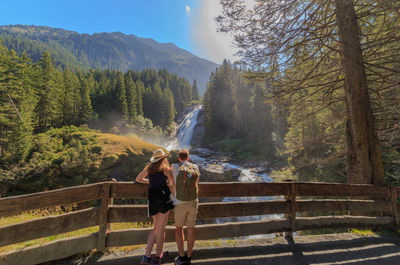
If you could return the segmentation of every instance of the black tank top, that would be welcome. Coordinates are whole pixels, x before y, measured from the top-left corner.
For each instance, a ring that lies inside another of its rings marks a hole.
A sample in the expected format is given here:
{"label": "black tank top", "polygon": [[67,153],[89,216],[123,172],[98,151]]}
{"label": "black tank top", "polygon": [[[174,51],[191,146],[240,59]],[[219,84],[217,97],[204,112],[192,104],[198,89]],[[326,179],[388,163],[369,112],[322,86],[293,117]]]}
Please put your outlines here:
{"label": "black tank top", "polygon": [[167,176],[162,172],[158,172],[154,174],[149,174],[149,180],[150,188],[153,188],[165,186],[167,185],[166,180],[167,180]]}

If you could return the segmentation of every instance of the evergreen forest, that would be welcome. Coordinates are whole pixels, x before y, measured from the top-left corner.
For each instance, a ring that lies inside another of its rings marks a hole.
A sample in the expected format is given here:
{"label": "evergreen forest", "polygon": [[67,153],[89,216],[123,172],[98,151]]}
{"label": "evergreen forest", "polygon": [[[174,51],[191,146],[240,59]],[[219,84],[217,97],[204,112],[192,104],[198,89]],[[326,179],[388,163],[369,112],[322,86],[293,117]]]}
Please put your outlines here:
{"label": "evergreen forest", "polygon": [[49,53],[44,53],[37,63],[32,63],[26,54],[18,56],[15,51],[6,49],[3,45],[0,45],[0,162],[3,168],[8,163],[20,162],[30,158],[32,143],[32,135],[44,132],[52,128],[61,128],[65,126],[85,126],[96,129],[118,133],[120,130],[150,132],[154,134],[161,134],[173,131],[175,115],[183,110],[190,102],[200,100],[196,82],[192,85],[186,80],[165,70],[146,69],[141,71],[92,70],[84,71],[74,71],[55,66]]}

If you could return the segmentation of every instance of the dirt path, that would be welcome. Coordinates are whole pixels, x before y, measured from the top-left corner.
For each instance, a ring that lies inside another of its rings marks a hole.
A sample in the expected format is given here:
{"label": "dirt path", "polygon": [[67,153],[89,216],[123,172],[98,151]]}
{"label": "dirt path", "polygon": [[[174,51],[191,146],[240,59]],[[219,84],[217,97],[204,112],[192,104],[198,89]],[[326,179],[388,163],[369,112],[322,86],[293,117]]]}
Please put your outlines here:
{"label": "dirt path", "polygon": [[[211,264],[216,265],[253,265],[275,264],[279,265],[332,264],[374,264],[396,265],[400,264],[400,237],[396,236],[367,236],[367,237],[347,233],[347,234],[320,235],[318,236],[303,236],[295,237],[294,240],[287,240],[283,238],[265,239],[227,240],[196,242],[195,252],[193,257],[192,264],[201,265]],[[84,258],[75,258],[74,260],[53,262],[52,264],[109,265],[126,265],[139,264],[139,261],[144,252],[144,246],[136,250],[122,251],[116,251],[103,255],[97,254]],[[166,248],[171,254],[171,260],[163,264],[173,265],[173,257],[176,256],[176,249],[174,244],[166,244]]]}

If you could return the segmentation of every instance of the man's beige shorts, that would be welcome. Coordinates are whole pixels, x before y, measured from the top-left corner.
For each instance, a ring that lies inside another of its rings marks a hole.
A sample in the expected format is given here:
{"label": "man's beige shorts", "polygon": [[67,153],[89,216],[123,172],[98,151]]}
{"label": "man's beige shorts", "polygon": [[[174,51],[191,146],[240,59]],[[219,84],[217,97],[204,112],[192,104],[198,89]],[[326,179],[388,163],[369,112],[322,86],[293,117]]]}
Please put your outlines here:
{"label": "man's beige shorts", "polygon": [[183,203],[175,205],[174,211],[175,213],[175,225],[179,227],[183,227],[185,226],[189,227],[193,227],[195,226],[198,210],[198,200],[190,202],[184,203]]}

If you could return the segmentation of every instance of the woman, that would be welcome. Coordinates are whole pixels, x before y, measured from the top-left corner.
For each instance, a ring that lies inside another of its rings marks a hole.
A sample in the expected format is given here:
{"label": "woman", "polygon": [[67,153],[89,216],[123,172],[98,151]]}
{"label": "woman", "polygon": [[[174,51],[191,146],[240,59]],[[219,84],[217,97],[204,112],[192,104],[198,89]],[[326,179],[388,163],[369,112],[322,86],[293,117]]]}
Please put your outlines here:
{"label": "woman", "polygon": [[[168,255],[168,252],[162,252],[164,240],[165,229],[170,210],[174,208],[173,201],[170,190],[168,186],[173,187],[173,178],[171,169],[167,159],[168,153],[164,153],[163,149],[158,149],[153,152],[153,155],[150,160],[150,164],[145,167],[142,172],[140,172],[136,178],[136,182],[150,184],[148,195],[148,213],[153,217],[154,227],[149,236],[147,242],[146,253],[141,260],[140,265],[159,264],[167,259]],[[156,257],[153,261],[151,258],[151,254],[154,243],[157,245]]]}

